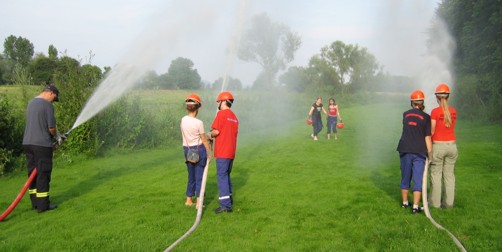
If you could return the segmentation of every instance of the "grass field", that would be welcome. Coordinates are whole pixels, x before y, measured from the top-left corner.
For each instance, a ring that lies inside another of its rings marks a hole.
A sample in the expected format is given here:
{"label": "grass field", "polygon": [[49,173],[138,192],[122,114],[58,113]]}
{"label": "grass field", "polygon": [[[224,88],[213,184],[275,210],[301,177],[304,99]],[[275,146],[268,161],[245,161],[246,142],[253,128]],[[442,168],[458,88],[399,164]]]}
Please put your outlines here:
{"label": "grass field", "polygon": [[[408,107],[394,104],[374,104],[370,106],[345,108],[342,113],[346,128],[339,131],[339,141],[329,140],[322,136],[318,142],[310,139],[311,128],[301,120],[265,131],[240,131],[238,151],[232,174],[234,185],[234,213],[217,215],[212,212],[218,205],[214,161],[210,166],[206,195],[206,208],[200,225],[197,230],[177,247],[174,251],[457,251],[456,246],[446,233],[435,228],[424,215],[412,215],[409,210],[401,209],[399,184],[400,176],[398,155],[395,150],[401,131],[401,114]],[[56,160],[51,185],[51,198],[60,206],[57,210],[39,214],[32,209],[26,196],[5,221],[0,223],[0,251],[162,251],[187,231],[195,221],[196,209],[184,206],[186,173],[180,145],[166,148],[122,153],[110,153],[104,157],[91,160],[81,160],[77,157],[70,163],[62,159]],[[500,195],[502,188],[502,127],[482,125],[460,121],[457,127],[459,154],[456,171],[457,185],[455,208],[446,210],[431,209],[432,216],[461,240],[468,251],[502,251],[502,199]],[[26,174],[18,171],[0,179],[0,211],[6,209],[26,181]]]}

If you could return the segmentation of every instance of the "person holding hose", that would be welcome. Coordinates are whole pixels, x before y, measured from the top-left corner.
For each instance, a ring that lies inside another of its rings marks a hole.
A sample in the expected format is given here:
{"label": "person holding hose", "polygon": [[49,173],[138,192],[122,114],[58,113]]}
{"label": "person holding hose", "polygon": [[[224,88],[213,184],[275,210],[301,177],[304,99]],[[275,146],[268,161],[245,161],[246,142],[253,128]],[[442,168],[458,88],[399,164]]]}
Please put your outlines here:
{"label": "person holding hose", "polygon": [[341,122],[341,117],[338,105],[336,103],[334,98],[330,98],[329,101],[328,112],[329,110],[327,121],[327,139],[329,140],[331,137],[331,131],[333,131],[335,141],[336,139],[337,141],[337,120],[339,117]]}
{"label": "person holding hose", "polygon": [[185,206],[193,206],[192,196],[196,196],[196,208],[203,206],[203,202],[199,201],[203,175],[207,160],[211,155],[211,148],[205,134],[203,122],[197,118],[199,108],[202,106],[200,97],[196,94],[189,94],[185,100],[187,115],[182,118],[180,126],[182,132],[184,156],[187,157],[189,149],[195,149],[197,152],[199,157],[197,161],[193,161],[186,160],[185,162],[187,166],[188,178],[186,192],[186,199]]}
{"label": "person holding hose", "polygon": [[318,97],[316,101],[311,107],[309,111],[308,116],[312,121],[313,130],[313,134],[311,136],[314,140],[318,140],[317,136],[320,131],[321,131],[323,126],[322,125],[321,112],[322,112],[327,115],[327,113],[323,106],[321,97]]}
{"label": "person holding hose", "polygon": [[403,113],[403,118],[402,122],[403,126],[402,134],[397,147],[400,156],[401,182],[400,186],[402,199],[402,207],[406,208],[411,205],[408,200],[408,195],[410,187],[410,182],[413,181],[413,202],[412,213],[415,214],[419,213],[423,210],[419,206],[422,190],[422,182],[427,154],[431,151],[432,146],[431,137],[431,122],[430,117],[427,113],[423,112],[424,108],[424,101],[425,97],[423,92],[419,90],[415,90],[410,97],[412,109],[408,110]]}
{"label": "person holding hose", "polygon": [[238,131],[239,122],[236,116],[231,109],[234,99],[232,93],[225,91],[219,94],[217,98],[218,110],[217,114],[211,126],[210,139],[215,139],[214,155],[216,159],[217,178],[219,195],[219,207],[215,211],[216,214],[227,212],[232,212],[233,206],[231,173],[236,152]]}
{"label": "person holding hose", "polygon": [[[454,107],[448,105],[448,101],[450,93],[449,85],[441,84],[437,86],[435,94],[439,107],[434,108],[431,112],[431,120],[432,142],[433,148],[430,166],[431,188],[430,200],[433,207],[438,208],[452,208],[454,204],[455,188],[455,177],[454,173],[455,165],[458,156],[458,152],[456,144],[455,127],[457,117],[457,113]],[[442,195],[443,181],[444,183],[444,198]]]}
{"label": "person holding hose", "polygon": [[29,177],[36,167],[37,174],[29,188],[29,193],[33,209],[36,209],[39,213],[51,210],[58,208],[56,204],[50,204],[49,193],[52,169],[53,167],[53,144],[52,139],[56,140],[60,145],[63,142],[65,137],[58,134],[56,127],[56,122],[53,103],[59,101],[59,90],[52,84],[47,84],[40,94],[29,102],[26,111],[26,123],[22,142],[27,160],[28,175]]}

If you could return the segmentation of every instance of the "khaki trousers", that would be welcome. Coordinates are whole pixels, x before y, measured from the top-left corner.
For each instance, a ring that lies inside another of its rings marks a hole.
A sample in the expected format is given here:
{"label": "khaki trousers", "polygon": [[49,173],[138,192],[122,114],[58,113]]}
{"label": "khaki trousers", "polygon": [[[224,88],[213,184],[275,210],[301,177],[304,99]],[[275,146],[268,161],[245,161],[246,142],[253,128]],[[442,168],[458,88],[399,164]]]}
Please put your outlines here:
{"label": "khaki trousers", "polygon": [[431,190],[430,197],[430,201],[433,207],[438,208],[442,207],[449,208],[453,207],[455,192],[455,178],[454,171],[455,165],[458,155],[457,147],[455,141],[450,143],[433,143],[432,158],[430,165]]}

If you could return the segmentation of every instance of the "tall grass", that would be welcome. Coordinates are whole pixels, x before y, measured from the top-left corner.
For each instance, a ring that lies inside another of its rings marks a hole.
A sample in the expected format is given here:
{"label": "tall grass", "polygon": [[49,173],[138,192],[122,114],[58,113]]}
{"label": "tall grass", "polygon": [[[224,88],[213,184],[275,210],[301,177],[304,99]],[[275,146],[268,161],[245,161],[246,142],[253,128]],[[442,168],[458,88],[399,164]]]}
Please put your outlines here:
{"label": "tall grass", "polygon": [[[254,130],[242,130],[239,135],[237,155],[232,176],[234,187],[234,213],[216,215],[211,211],[218,206],[214,161],[210,166],[204,214],[199,228],[177,247],[177,251],[457,251],[456,247],[446,233],[435,228],[424,215],[412,215],[408,209],[401,209],[399,184],[400,176],[398,155],[395,150],[400,133],[401,115],[407,105],[386,103],[344,108],[345,128],[339,131],[339,140],[328,140],[322,136],[318,142],[310,138],[311,128],[300,119],[286,125]],[[75,160],[71,163],[56,159],[51,186],[51,199],[60,206],[57,210],[39,214],[32,210],[26,196],[8,219],[0,224],[0,251],[162,251],[189,229],[195,219],[196,209],[183,206],[186,175],[180,144],[149,150],[142,150],[125,153],[109,153],[105,156],[91,160]],[[501,151],[502,130],[501,126],[486,126],[460,121],[458,125],[458,143],[460,155],[456,168],[457,192],[455,208],[446,210],[431,209],[436,220],[458,237],[469,251],[502,251],[502,227],[501,210],[502,198],[498,196],[502,190]],[[26,178],[25,172],[16,172],[0,179],[0,207],[5,209],[20,189]]]}

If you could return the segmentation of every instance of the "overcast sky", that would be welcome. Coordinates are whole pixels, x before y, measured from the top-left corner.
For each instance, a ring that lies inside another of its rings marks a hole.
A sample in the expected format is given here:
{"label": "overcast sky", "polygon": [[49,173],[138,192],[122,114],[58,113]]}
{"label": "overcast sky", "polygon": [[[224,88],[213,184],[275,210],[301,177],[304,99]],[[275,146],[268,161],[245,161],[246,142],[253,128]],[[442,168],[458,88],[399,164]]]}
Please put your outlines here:
{"label": "overcast sky", "polygon": [[[430,24],[439,0],[248,0],[244,8],[240,7],[238,0],[180,0],[176,1],[162,0],[89,0],[83,1],[43,0],[26,0],[12,1],[0,0],[0,38],[2,42],[10,35],[21,36],[30,40],[35,47],[35,52],[47,53],[48,45],[54,45],[60,53],[80,60],[83,64],[89,61],[91,50],[93,55],[91,63],[100,67],[111,66],[127,61],[142,62],[142,54],[151,56],[145,64],[159,73],[164,73],[173,59],[183,57],[191,59],[203,80],[213,81],[222,76],[229,61],[228,53],[233,48],[232,41],[239,33],[239,21],[264,12],[268,14],[273,21],[285,24],[300,35],[303,43],[291,65],[306,66],[309,59],[323,47],[337,40],[367,48],[390,73],[398,75],[415,75],[425,50],[426,31]],[[260,70],[256,64],[235,60],[231,65],[231,77],[240,79],[246,87],[250,85]]]}

